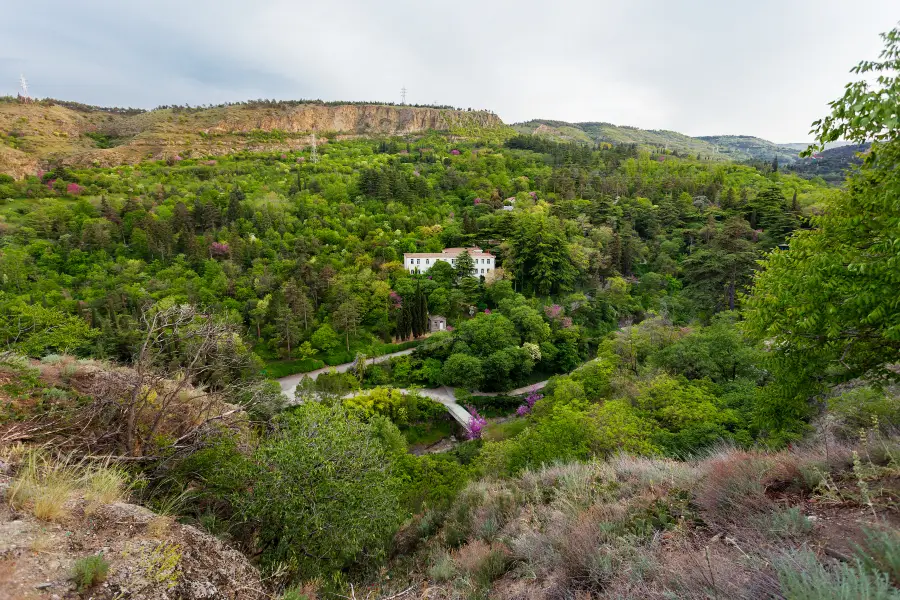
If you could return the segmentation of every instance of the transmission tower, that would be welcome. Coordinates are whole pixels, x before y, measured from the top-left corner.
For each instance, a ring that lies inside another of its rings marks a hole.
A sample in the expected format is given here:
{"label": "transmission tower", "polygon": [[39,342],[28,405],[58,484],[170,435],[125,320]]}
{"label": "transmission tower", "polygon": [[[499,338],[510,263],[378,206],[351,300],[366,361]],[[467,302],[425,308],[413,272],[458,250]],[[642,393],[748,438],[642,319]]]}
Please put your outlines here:
{"label": "transmission tower", "polygon": [[27,102],[31,99],[29,94],[27,81],[23,73],[20,76],[20,84],[21,90],[20,95],[23,99],[23,100]]}
{"label": "transmission tower", "polygon": [[317,142],[315,131],[313,131],[311,138],[311,150],[310,159],[312,163],[318,163]]}
{"label": "transmission tower", "polygon": [[401,103],[405,105],[406,103],[407,87],[406,89],[405,84],[401,89],[401,96],[402,100]]}

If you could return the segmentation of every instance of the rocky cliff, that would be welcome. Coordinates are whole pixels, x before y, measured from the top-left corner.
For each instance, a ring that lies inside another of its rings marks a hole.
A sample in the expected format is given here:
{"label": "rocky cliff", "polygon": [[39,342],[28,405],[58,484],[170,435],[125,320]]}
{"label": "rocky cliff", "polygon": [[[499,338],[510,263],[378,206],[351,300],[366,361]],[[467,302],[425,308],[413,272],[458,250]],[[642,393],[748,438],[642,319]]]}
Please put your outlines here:
{"label": "rocky cliff", "polygon": [[20,178],[57,164],[69,166],[111,166],[165,158],[176,155],[221,155],[243,150],[262,151],[294,150],[306,146],[314,130],[324,142],[337,136],[370,136],[415,134],[431,130],[448,131],[464,135],[468,132],[504,127],[500,119],[490,112],[372,104],[276,103],[257,103],[200,109],[159,109],[138,114],[124,114],[98,109],[72,107],[46,102],[25,104],[14,101],[0,102],[0,173]]}

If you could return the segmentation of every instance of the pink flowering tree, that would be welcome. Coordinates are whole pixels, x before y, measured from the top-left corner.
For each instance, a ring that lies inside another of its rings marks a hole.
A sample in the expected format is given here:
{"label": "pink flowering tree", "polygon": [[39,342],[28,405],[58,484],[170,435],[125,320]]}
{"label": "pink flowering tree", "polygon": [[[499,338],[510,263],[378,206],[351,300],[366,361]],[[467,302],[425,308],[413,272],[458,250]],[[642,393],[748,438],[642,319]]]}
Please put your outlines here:
{"label": "pink flowering tree", "polygon": [[487,422],[485,418],[481,416],[475,408],[471,406],[466,406],[466,408],[470,414],[469,427],[466,437],[471,440],[480,439]]}
{"label": "pink flowering tree", "polygon": [[230,252],[230,248],[228,244],[223,242],[213,242],[210,246],[210,252],[211,256],[217,257],[228,256]]}
{"label": "pink flowering tree", "polygon": [[67,194],[72,195],[79,195],[83,190],[82,186],[76,183],[68,183],[66,190]]}
{"label": "pink flowering tree", "polygon": [[392,309],[398,309],[402,308],[402,297],[395,291],[391,291],[389,295],[389,299],[391,303]]}

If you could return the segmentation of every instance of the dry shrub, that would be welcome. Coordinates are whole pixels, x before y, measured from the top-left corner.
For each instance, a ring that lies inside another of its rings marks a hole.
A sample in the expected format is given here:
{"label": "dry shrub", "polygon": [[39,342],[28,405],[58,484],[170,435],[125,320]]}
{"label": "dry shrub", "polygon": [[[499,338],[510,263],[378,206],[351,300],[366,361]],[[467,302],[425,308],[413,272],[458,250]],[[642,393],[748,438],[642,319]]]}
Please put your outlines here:
{"label": "dry shrub", "polygon": [[448,515],[444,531],[445,540],[450,547],[457,547],[473,536],[490,541],[496,536],[518,509],[521,501],[515,490],[506,483],[487,481],[479,481],[469,485],[461,492]]}
{"label": "dry shrub", "polygon": [[557,535],[554,544],[558,549],[561,562],[557,566],[567,577],[575,589],[584,589],[594,591],[601,591],[622,567],[625,552],[640,541],[625,536],[624,526],[627,513],[625,506],[602,504],[593,506],[578,516],[561,535]]}
{"label": "dry shrub", "polygon": [[734,451],[712,457],[699,466],[706,473],[695,492],[695,497],[707,522],[721,526],[732,525],[740,525],[748,516],[760,514],[772,510],[774,505],[766,495],[766,485],[772,471],[776,466],[773,458],[756,453],[741,451]]}
{"label": "dry shrub", "polygon": [[695,482],[699,476],[695,468],[686,462],[668,459],[641,457],[623,454],[619,454],[609,460],[610,464],[617,478],[621,481],[631,483],[636,486],[646,487],[663,486],[682,489],[689,489]]}
{"label": "dry shrub", "polygon": [[[509,564],[510,552],[508,548],[502,544],[489,544],[481,540],[475,540],[455,551],[451,555],[456,569],[479,586],[486,587],[505,573]],[[434,568],[438,567],[437,561]]]}
{"label": "dry shrub", "polygon": [[663,597],[675,597],[686,600],[708,600],[712,598],[725,598],[737,600],[754,600],[761,598],[778,597],[778,583],[773,571],[759,559],[753,559],[734,546],[719,540],[706,544],[694,540],[672,545],[658,554],[659,566],[653,586]]}
{"label": "dry shrub", "polygon": [[453,560],[459,570],[468,575],[474,575],[478,570],[483,562],[491,552],[491,545],[481,540],[475,540],[462,547],[452,553]]}

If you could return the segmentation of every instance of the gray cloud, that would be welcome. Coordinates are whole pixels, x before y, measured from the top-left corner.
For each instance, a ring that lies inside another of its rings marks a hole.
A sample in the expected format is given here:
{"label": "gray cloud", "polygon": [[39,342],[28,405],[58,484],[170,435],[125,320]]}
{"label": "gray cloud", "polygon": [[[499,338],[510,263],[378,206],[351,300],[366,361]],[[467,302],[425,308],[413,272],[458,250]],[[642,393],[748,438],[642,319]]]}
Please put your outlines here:
{"label": "gray cloud", "polygon": [[411,102],[434,102],[494,110],[507,122],[539,118],[607,122],[681,131],[693,135],[728,133],[752,134],[779,141],[805,140],[810,122],[825,113],[827,102],[840,94],[851,67],[862,58],[875,58],[881,46],[877,33],[890,29],[900,17],[895,0],[864,0],[852,10],[836,0],[736,3],[712,0],[558,1],[457,0],[452,2],[333,0],[326,2],[259,0],[253,2],[195,0],[134,3],[109,0],[30,0],[5,11],[0,27],[0,93],[14,93],[20,71],[27,74],[34,94],[97,104],[146,107],[176,103],[202,104],[261,97],[399,101],[399,88],[406,84]]}

